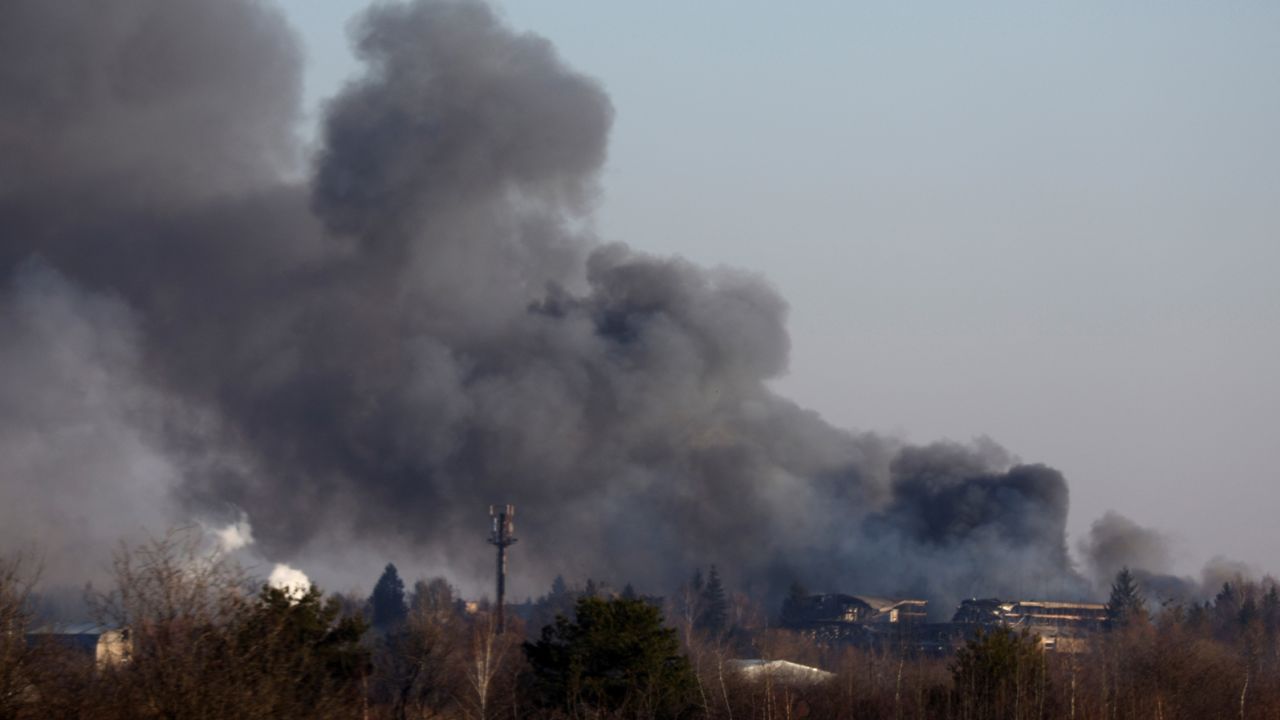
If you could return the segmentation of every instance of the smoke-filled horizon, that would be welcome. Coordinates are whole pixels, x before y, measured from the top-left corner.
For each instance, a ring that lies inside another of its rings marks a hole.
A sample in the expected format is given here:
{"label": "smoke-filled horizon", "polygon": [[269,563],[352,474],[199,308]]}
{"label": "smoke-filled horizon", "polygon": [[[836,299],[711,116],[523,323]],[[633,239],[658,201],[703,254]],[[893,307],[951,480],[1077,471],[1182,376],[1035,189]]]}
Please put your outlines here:
{"label": "smoke-filled horizon", "polygon": [[[909,446],[889,437],[837,428],[766,386],[788,367],[787,304],[763,277],[651,254],[594,236],[592,217],[614,111],[603,86],[561,62],[549,41],[510,30],[482,3],[429,1],[377,4],[353,26],[364,73],[328,102],[319,147],[304,180],[297,180],[300,61],[296,43],[279,12],[252,0],[104,0],[72,12],[38,0],[18,0],[0,7],[0,267],[3,273],[0,460],[3,543],[38,547],[53,581],[100,575],[110,542],[179,523],[247,521],[262,559],[341,579],[350,559],[379,556],[447,572],[466,587],[485,587],[492,566],[483,540],[489,503],[515,503],[520,543],[511,555],[516,594],[534,594],[558,574],[669,589],[698,567],[716,563],[741,587],[774,596],[796,580],[815,590],[926,597],[943,613],[967,596],[1083,598],[1098,591],[1073,565],[1065,538],[1070,493],[1061,472],[1016,458],[993,441]],[[1104,517],[1087,552],[1093,572],[1143,562],[1163,574],[1165,557],[1144,530]]]}

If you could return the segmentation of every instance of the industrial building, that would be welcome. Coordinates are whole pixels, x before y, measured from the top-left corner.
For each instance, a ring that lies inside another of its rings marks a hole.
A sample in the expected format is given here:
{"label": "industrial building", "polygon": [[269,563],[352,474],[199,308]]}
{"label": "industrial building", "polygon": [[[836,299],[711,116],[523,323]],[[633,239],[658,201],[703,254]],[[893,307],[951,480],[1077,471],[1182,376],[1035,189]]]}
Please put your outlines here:
{"label": "industrial building", "polygon": [[106,626],[96,623],[77,623],[65,625],[53,625],[37,628],[26,633],[26,641],[33,646],[46,643],[67,649],[93,659],[96,666],[102,668],[127,661],[132,646],[127,629]]}
{"label": "industrial building", "polygon": [[1082,649],[1088,637],[1104,628],[1107,618],[1107,605],[1096,603],[1066,602],[1033,600],[1009,601],[990,598],[965,600],[961,603],[952,619],[954,625],[989,629],[998,626],[1023,629],[1039,637],[1045,649],[1072,652]]}
{"label": "industrial building", "polygon": [[1091,636],[1104,628],[1108,611],[1104,604],[1033,600],[1006,601],[994,598],[963,600],[948,623],[927,622],[927,602],[923,600],[882,598],[871,596],[839,594],[822,594],[788,600],[783,610],[782,624],[825,642],[849,642],[861,645],[909,648],[931,653],[949,653],[979,633],[1002,627],[1025,630],[1037,636],[1045,649],[1072,653],[1083,649]]}

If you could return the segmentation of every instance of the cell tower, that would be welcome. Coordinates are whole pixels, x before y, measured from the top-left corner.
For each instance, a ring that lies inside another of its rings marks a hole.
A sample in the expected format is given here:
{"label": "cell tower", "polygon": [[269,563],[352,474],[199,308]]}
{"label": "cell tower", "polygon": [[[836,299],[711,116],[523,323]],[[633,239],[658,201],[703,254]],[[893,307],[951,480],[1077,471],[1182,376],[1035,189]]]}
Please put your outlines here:
{"label": "cell tower", "polygon": [[514,532],[514,518],[515,510],[514,505],[509,504],[504,506],[490,506],[490,514],[492,518],[492,530],[488,542],[497,547],[496,588],[496,625],[497,633],[502,634],[505,630],[505,600],[506,548],[517,542]]}

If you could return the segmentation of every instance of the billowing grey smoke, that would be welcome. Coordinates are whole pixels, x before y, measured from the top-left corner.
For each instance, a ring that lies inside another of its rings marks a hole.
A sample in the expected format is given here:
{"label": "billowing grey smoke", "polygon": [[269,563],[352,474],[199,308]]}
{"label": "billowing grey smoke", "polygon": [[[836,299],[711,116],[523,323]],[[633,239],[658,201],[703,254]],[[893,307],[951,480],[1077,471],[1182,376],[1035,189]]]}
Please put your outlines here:
{"label": "billowing grey smoke", "polygon": [[[758,276],[648,255],[594,238],[588,228],[613,109],[599,84],[565,67],[545,39],[512,33],[482,4],[449,1],[378,5],[360,20],[355,35],[368,72],[330,102],[321,145],[308,181],[293,181],[299,54],[279,15],[250,0],[99,0],[74,10],[43,0],[11,0],[0,7],[0,260],[14,284],[2,323],[25,323],[4,352],[4,447],[75,446],[51,424],[25,419],[80,374],[102,378],[105,411],[59,402],[57,410],[161,463],[166,490],[129,495],[130,470],[58,456],[57,472],[0,459],[6,514],[38,487],[56,506],[75,502],[84,486],[164,506],[169,497],[195,517],[248,517],[266,556],[300,565],[319,578],[353,554],[391,555],[403,564],[446,570],[473,588],[489,571],[483,513],[491,501],[519,505],[515,591],[535,593],[557,572],[667,589],[696,565],[713,562],[756,591],[771,592],[798,578],[814,589],[921,594],[946,604],[963,595],[1081,594],[1063,543],[1068,491],[1060,474],[1041,465],[1018,465],[990,443],[904,448],[885,438],[839,430],[765,388],[787,365],[786,303]],[[67,307],[66,338],[29,331],[46,306]],[[66,368],[37,361],[65,345],[72,355]]]}
{"label": "billowing grey smoke", "polygon": [[1064,539],[1069,500],[1067,484],[1060,473],[1043,465],[1014,464],[1001,448],[986,440],[971,448],[942,443],[927,447],[902,449],[891,465],[891,497],[884,509],[868,518],[864,530],[869,548],[884,558],[899,557],[910,561],[884,568],[864,555],[865,564],[930,598],[946,598],[948,607],[962,597],[992,596],[1079,597],[1088,591],[1077,574],[1066,570],[1071,565]]}
{"label": "billowing grey smoke", "polygon": [[1169,542],[1163,533],[1142,526],[1116,512],[1107,512],[1103,517],[1093,523],[1088,536],[1080,544],[1080,552],[1091,573],[1099,595],[1105,595],[1121,569],[1127,568],[1132,572],[1150,604],[1157,607],[1170,603],[1198,602],[1210,599],[1220,590],[1225,582],[1238,583],[1256,578],[1256,573],[1246,565],[1220,557],[1209,560],[1202,568],[1199,579],[1171,574]]}
{"label": "billowing grey smoke", "polygon": [[174,470],[163,454],[148,438],[165,411],[161,397],[144,383],[138,373],[138,338],[135,318],[119,301],[79,291],[41,261],[28,261],[15,270],[0,295],[0,369],[0,478],[4,503],[0,534],[1,551],[33,553],[43,562],[45,575],[57,581],[82,584],[96,568],[85,561],[104,563],[103,549],[147,526],[163,528],[174,515],[167,493]]}
{"label": "billowing grey smoke", "polygon": [[1143,573],[1160,574],[1169,572],[1170,561],[1166,537],[1155,531],[1141,526],[1126,517],[1112,511],[1107,513],[1092,524],[1089,536],[1081,542],[1081,553],[1087,564],[1095,583],[1104,588],[1113,581],[1117,573],[1126,567]]}

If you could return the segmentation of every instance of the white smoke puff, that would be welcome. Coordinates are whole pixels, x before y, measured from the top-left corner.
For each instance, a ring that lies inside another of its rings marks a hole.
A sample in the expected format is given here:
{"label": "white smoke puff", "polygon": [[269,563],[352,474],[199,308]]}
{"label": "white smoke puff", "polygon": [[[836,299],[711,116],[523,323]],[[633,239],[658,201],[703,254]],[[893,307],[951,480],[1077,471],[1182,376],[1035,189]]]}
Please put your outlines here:
{"label": "white smoke puff", "polygon": [[303,572],[286,564],[278,563],[273,569],[268,579],[268,583],[271,587],[283,590],[293,599],[299,599],[311,589],[311,583],[307,575]]}
{"label": "white smoke puff", "polygon": [[225,552],[233,552],[254,543],[251,526],[246,515],[242,513],[239,520],[220,529],[216,529],[212,531],[218,542],[221,549]]}

